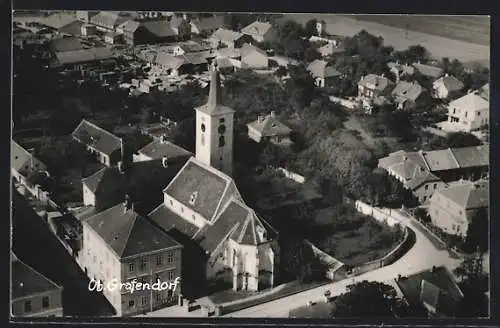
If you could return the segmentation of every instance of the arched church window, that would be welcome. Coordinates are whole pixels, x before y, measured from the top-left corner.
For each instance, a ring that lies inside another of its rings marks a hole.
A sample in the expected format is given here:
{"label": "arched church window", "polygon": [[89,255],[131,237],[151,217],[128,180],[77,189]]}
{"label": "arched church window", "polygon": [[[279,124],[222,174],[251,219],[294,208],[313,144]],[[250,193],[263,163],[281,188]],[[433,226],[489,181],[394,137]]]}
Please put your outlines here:
{"label": "arched church window", "polygon": [[225,138],[224,136],[220,136],[219,139],[219,147],[224,147],[225,145]]}
{"label": "arched church window", "polygon": [[201,131],[204,132],[205,132],[206,129],[205,124],[202,123],[201,126]]}

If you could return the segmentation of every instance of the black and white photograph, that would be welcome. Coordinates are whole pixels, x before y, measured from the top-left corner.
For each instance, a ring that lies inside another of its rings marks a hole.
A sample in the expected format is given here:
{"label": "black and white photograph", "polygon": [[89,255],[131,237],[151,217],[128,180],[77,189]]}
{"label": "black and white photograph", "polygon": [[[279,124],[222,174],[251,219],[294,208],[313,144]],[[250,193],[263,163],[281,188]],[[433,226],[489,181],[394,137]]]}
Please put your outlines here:
{"label": "black and white photograph", "polygon": [[10,321],[71,322],[84,319],[132,318],[146,322],[152,318],[335,319],[349,318],[428,319],[490,318],[490,15],[390,15],[322,13],[58,10],[16,10],[12,12],[11,142]]}

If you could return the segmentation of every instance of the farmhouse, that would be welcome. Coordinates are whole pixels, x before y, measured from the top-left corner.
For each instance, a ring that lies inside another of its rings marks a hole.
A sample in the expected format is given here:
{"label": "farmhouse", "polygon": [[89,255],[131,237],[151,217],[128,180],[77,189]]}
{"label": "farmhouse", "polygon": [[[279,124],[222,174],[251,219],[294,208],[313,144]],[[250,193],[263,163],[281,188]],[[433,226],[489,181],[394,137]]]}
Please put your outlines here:
{"label": "farmhouse", "polygon": [[422,87],[419,83],[415,81],[409,82],[403,81],[399,81],[391,94],[398,109],[403,110],[408,110],[415,109],[420,104],[424,102],[428,98],[428,94],[427,90]]}
{"label": "farmhouse", "polygon": [[289,145],[292,143],[290,139],[291,129],[282,123],[277,119],[274,110],[269,115],[265,116],[259,116],[257,120],[252,122],[247,125],[248,129],[248,136],[253,140],[260,143],[265,140],[267,140],[275,144],[282,145]]}
{"label": "farmhouse", "polygon": [[464,88],[464,84],[459,80],[453,76],[446,74],[444,76],[433,82],[433,92],[432,94],[434,98],[445,99],[452,96]]}
{"label": "farmhouse", "polygon": [[331,83],[341,77],[342,74],[333,67],[330,66],[327,61],[317,59],[310,63],[307,68],[315,80],[316,85],[319,87],[327,87],[331,85]]}
{"label": "farmhouse", "polygon": [[272,42],[277,36],[277,32],[275,28],[271,24],[267,22],[256,21],[241,29],[241,33],[249,36],[255,41],[260,43],[263,42]]}

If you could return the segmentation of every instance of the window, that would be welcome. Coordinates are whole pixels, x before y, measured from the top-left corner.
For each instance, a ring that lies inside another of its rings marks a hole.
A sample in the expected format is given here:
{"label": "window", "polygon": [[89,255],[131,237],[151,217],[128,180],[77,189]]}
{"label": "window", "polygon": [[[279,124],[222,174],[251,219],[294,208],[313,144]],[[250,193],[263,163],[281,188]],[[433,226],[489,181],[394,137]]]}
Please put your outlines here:
{"label": "window", "polygon": [[453,114],[455,114],[456,113],[456,109],[454,108],[453,110]]}
{"label": "window", "polygon": [[130,263],[129,266],[129,272],[133,272],[135,268],[134,263]]}
{"label": "window", "polygon": [[192,220],[195,221],[196,219],[195,214],[192,215]]}
{"label": "window", "polygon": [[156,296],[156,302],[160,302],[161,300],[161,294],[157,293]]}
{"label": "window", "polygon": [[129,308],[131,308],[135,306],[135,301],[133,300],[129,300]]}
{"label": "window", "polygon": [[225,133],[226,129],[225,124],[224,126],[223,124],[219,126],[218,129],[219,134],[221,134]]}
{"label": "window", "polygon": [[42,298],[42,307],[44,308],[48,308],[49,306],[49,298],[50,297],[46,296]]}
{"label": "window", "polygon": [[169,252],[168,255],[167,259],[168,263],[173,263],[174,261],[174,252]]}
{"label": "window", "polygon": [[27,301],[25,301],[24,306],[24,311],[27,312],[31,312],[32,308],[31,307],[31,301],[29,300]]}
{"label": "window", "polygon": [[427,196],[424,196],[423,199],[425,202],[427,198]]}
{"label": "window", "polygon": [[201,131],[204,132],[205,132],[206,129],[205,124],[202,123],[201,126]]}
{"label": "window", "polygon": [[196,191],[192,193],[190,197],[189,203],[192,205],[194,205],[198,195],[198,191],[197,193]]}
{"label": "window", "polygon": [[162,265],[162,255],[158,255],[156,259],[157,264],[158,266]]}
{"label": "window", "polygon": [[181,213],[185,212],[184,211],[183,207],[181,207]]}
{"label": "window", "polygon": [[466,110],[465,114],[465,118],[467,118],[467,116],[468,112]]}
{"label": "window", "polygon": [[94,254],[93,259],[93,263],[96,263],[96,257]]}
{"label": "window", "polygon": [[170,200],[170,205],[173,206],[173,202],[174,201]]}
{"label": "window", "polygon": [[477,114],[477,116],[480,116],[481,113],[478,111]]}
{"label": "window", "polygon": [[430,186],[426,185],[425,186],[425,190],[428,190],[428,187]]}
{"label": "window", "polygon": [[225,118],[220,118],[219,121],[220,123],[224,123],[225,122]]}
{"label": "window", "polygon": [[225,138],[224,136],[220,136],[219,139],[219,147],[224,147],[225,145]]}
{"label": "window", "polygon": [[87,255],[90,256],[90,248],[88,248],[87,251]]}
{"label": "window", "polygon": [[434,183],[433,188],[436,189],[437,189],[437,183]]}
{"label": "window", "polygon": [[141,300],[141,304],[144,305],[148,304],[147,303],[147,297],[146,296],[142,296]]}
{"label": "window", "polygon": [[175,278],[174,279],[175,272],[173,271],[169,271],[168,274],[168,279],[169,281],[173,281]]}
{"label": "window", "polygon": [[146,269],[147,263],[146,259],[144,257],[142,260],[141,258],[140,270],[143,271]]}

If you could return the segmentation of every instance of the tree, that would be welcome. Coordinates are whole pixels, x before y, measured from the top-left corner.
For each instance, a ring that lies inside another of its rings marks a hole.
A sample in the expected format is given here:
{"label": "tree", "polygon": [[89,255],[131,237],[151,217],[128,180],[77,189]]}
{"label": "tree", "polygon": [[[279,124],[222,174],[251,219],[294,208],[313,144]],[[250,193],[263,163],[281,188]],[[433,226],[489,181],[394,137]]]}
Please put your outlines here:
{"label": "tree", "polygon": [[464,132],[451,132],[453,133],[449,133],[446,137],[447,146],[450,148],[458,148],[465,147],[478,146],[482,144],[481,140],[474,135],[470,133]]}
{"label": "tree", "polygon": [[317,35],[318,33],[316,25],[317,25],[317,20],[315,19],[311,19],[307,21],[305,25],[304,32],[305,37],[309,38],[314,35]]}
{"label": "tree", "polygon": [[394,312],[397,302],[395,288],[384,283],[363,281],[353,285],[348,286],[348,292],[340,295],[335,301],[335,305],[331,315],[334,317],[368,317],[372,318],[377,317],[394,317]]}
{"label": "tree", "polygon": [[428,221],[428,215],[427,210],[421,207],[420,207],[415,210],[414,215],[419,221],[426,222]]}
{"label": "tree", "polygon": [[481,208],[473,215],[468,227],[464,246],[466,251],[471,252],[479,251],[481,253],[487,252],[488,248],[489,225],[488,216],[488,210],[485,208]]}
{"label": "tree", "polygon": [[489,276],[483,271],[482,254],[478,252],[474,256],[466,257],[458,267],[454,271],[455,275],[460,279],[459,286],[464,295],[457,312],[459,317],[484,317],[488,316],[488,312],[489,303],[485,293],[489,288]]}

